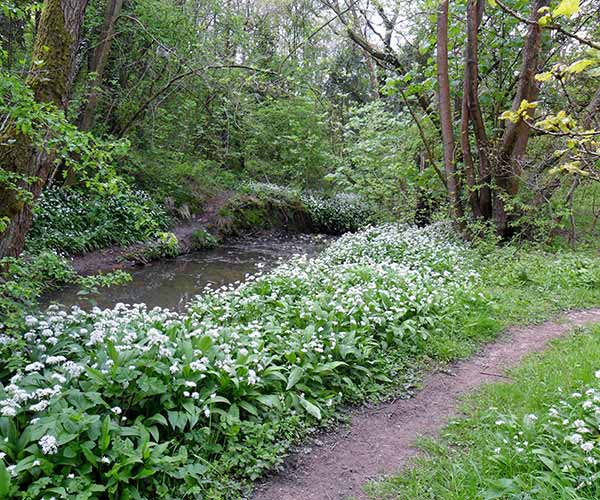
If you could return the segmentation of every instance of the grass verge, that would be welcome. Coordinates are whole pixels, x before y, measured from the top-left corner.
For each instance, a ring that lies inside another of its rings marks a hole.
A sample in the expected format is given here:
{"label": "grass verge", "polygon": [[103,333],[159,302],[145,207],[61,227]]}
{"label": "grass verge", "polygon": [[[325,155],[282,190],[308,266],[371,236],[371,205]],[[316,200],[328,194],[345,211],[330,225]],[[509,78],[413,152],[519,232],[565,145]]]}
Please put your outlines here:
{"label": "grass verge", "polygon": [[420,443],[428,457],[417,460],[414,468],[368,488],[370,497],[380,499],[436,499],[455,500],[478,499],[597,499],[600,495],[600,486],[597,480],[600,475],[600,451],[598,444],[600,433],[600,371],[600,326],[577,331],[574,335],[554,342],[552,348],[544,353],[531,356],[517,368],[511,371],[512,384],[499,383],[486,386],[469,398],[465,406],[467,417],[450,423],[439,440],[425,440]]}

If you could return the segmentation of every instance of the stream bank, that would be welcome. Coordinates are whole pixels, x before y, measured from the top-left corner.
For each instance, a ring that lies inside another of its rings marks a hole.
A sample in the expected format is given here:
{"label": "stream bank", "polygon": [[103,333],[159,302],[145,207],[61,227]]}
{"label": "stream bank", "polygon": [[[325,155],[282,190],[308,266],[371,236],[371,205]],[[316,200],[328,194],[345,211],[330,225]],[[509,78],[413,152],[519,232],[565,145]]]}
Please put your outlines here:
{"label": "stream bank", "polygon": [[145,303],[151,308],[157,306],[179,311],[183,311],[187,303],[207,287],[215,288],[241,282],[249,275],[268,270],[298,254],[315,255],[331,241],[331,236],[317,235],[264,232],[258,235],[234,238],[214,249],[187,253],[173,259],[156,260],[143,266],[132,267],[129,271],[133,281],[122,285],[102,289],[101,293],[88,296],[77,295],[78,287],[70,286],[55,291],[45,296],[42,304],[58,303],[68,306],[77,305],[84,307],[97,306],[103,308],[112,307],[118,303]]}

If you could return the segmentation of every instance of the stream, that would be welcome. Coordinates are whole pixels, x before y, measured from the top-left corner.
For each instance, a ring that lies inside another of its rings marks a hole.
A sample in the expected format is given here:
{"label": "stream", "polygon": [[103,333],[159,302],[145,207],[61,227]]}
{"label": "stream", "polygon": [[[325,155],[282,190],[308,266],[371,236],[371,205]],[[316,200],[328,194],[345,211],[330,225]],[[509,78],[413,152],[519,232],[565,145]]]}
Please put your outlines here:
{"label": "stream", "polygon": [[100,293],[82,296],[77,294],[78,288],[73,286],[62,288],[45,296],[42,305],[46,306],[56,302],[67,306],[78,305],[84,308],[96,306],[103,308],[112,307],[119,302],[131,304],[138,303],[145,303],[150,307],[160,306],[179,311],[184,310],[188,302],[209,284],[214,288],[233,283],[244,281],[245,277],[258,271],[267,271],[298,254],[314,255],[327,246],[330,236],[296,234],[270,235],[262,237],[245,238],[225,244],[214,250],[190,253],[171,260],[156,261],[145,266],[128,270],[132,277],[132,281],[123,285],[100,289]]}

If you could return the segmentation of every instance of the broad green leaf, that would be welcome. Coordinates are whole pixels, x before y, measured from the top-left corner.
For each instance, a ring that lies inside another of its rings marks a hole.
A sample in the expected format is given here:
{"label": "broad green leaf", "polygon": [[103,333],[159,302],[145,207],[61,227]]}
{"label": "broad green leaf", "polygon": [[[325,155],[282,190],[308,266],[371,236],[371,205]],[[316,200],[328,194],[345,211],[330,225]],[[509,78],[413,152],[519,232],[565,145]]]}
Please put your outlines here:
{"label": "broad green leaf", "polygon": [[299,401],[300,403],[309,414],[320,420],[321,418],[321,412],[319,408],[319,407],[303,398],[300,398]]}
{"label": "broad green leaf", "polygon": [[289,390],[295,386],[302,377],[304,374],[304,369],[301,367],[295,367],[291,372],[289,376],[286,388],[286,390]]}
{"label": "broad green leaf", "polygon": [[10,475],[4,464],[3,460],[0,459],[0,498],[6,498],[8,494],[10,487],[11,480]]}

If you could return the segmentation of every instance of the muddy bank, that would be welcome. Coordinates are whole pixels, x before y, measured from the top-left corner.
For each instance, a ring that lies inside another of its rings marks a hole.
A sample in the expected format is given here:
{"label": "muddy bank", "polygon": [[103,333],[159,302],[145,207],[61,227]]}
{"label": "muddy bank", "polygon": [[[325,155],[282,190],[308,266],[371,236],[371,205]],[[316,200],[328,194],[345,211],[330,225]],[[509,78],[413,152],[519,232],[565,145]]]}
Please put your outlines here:
{"label": "muddy bank", "polygon": [[[169,229],[175,236],[179,244],[178,255],[186,255],[198,250],[197,239],[198,233],[207,234],[220,244],[235,243],[239,238],[253,236],[268,239],[281,234],[315,234],[322,231],[311,218],[302,204],[274,199],[266,199],[251,195],[231,192],[221,192],[206,203],[202,213],[188,220],[179,222]],[[151,248],[152,242],[145,242],[127,246],[115,246],[77,256],[71,256],[72,266],[77,273],[84,275],[111,271],[119,269],[130,270],[140,265],[156,260],[162,260],[160,256],[147,256],[147,250]]]}

